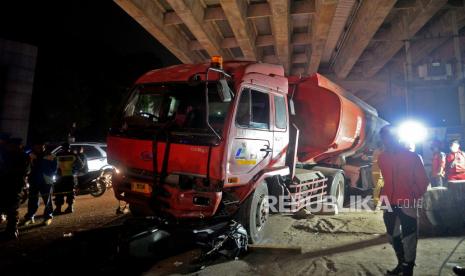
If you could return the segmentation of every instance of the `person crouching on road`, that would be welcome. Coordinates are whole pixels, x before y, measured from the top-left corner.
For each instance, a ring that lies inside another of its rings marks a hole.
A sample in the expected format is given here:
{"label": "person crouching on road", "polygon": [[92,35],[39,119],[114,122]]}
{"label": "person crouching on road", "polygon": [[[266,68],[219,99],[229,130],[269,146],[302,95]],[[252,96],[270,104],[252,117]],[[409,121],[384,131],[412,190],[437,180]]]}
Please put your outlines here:
{"label": "person crouching on road", "polygon": [[66,195],[66,202],[68,206],[64,213],[70,213],[74,212],[74,182],[73,169],[76,165],[77,157],[71,151],[70,146],[67,142],[62,145],[61,151],[56,156],[58,164],[58,175],[59,179],[55,186],[55,209],[53,212],[54,215],[58,215],[62,214],[62,206],[65,201],[64,199]]}
{"label": "person crouching on road", "polygon": [[[379,166],[384,179],[384,186],[380,195],[388,201],[391,208],[386,208],[383,215],[385,225],[389,240],[393,247],[398,260],[397,266],[393,270],[387,271],[388,275],[413,275],[413,271],[416,257],[417,239],[417,207],[420,199],[426,191],[429,181],[421,159],[419,155],[406,149],[400,145],[395,131],[392,126],[386,126],[381,129],[380,135],[384,145],[384,152],[380,154],[378,161]],[[382,204],[386,203],[381,200]]]}
{"label": "person crouching on road", "polygon": [[431,177],[432,187],[439,187],[443,186],[444,176],[445,178],[446,157],[445,153],[441,151],[441,142],[437,140],[434,140],[431,145],[431,149],[433,154],[432,159],[432,166]]}
{"label": "person crouching on road", "polygon": [[30,155],[30,162],[31,166],[29,178],[30,185],[28,199],[28,210],[25,216],[23,225],[27,225],[35,223],[34,217],[39,207],[39,195],[40,193],[45,206],[43,216],[44,214],[44,225],[48,226],[51,224],[53,216],[52,196],[53,190],[53,176],[55,175],[57,168],[57,162],[54,155],[47,149],[43,143],[39,143],[34,145],[32,153]]}
{"label": "person crouching on road", "polygon": [[460,144],[458,140],[453,140],[450,144],[450,152],[447,156],[446,160],[447,176],[447,180],[465,180],[465,155],[460,149]]}

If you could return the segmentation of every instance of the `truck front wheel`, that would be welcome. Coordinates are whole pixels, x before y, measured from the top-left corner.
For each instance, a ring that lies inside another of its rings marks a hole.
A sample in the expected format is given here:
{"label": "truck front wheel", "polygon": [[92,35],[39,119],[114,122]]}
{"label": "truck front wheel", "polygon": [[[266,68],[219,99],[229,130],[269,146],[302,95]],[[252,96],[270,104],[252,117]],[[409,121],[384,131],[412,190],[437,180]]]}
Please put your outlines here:
{"label": "truck front wheel", "polygon": [[268,224],[269,213],[268,194],[268,190],[266,182],[261,182],[256,188],[254,192],[244,203],[244,204],[239,211],[239,221],[243,224],[247,231],[249,235],[249,239],[250,243],[258,243],[262,240],[265,235]]}

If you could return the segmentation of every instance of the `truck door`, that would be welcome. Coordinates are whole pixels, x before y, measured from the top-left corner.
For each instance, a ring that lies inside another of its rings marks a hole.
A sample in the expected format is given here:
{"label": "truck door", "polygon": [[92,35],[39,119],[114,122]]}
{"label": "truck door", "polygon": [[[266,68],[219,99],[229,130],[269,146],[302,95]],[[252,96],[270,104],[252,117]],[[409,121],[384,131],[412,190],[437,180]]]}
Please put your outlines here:
{"label": "truck door", "polygon": [[272,163],[273,167],[285,166],[286,157],[286,153],[288,148],[289,141],[288,128],[288,113],[287,109],[286,98],[284,95],[275,94],[272,95],[273,101],[273,109],[272,116],[274,124],[273,125],[274,132],[273,133],[273,148]]}
{"label": "truck door", "polygon": [[249,182],[251,178],[265,168],[269,166],[273,152],[273,134],[270,117],[271,106],[270,102],[270,94],[256,89],[244,87],[241,91],[238,99],[236,111],[231,128],[230,137],[231,142],[228,149],[227,178],[227,183],[232,184],[244,184]]}

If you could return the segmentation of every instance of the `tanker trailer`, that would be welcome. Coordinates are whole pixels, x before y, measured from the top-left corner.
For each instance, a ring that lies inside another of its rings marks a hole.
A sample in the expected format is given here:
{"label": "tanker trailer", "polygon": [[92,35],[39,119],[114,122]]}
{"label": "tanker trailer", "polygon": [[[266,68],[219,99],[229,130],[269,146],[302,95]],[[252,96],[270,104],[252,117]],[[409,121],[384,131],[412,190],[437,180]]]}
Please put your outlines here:
{"label": "tanker trailer", "polygon": [[370,191],[373,186],[371,175],[370,155],[379,142],[378,134],[380,129],[388,123],[379,117],[377,110],[321,75],[316,74],[305,78],[289,77],[289,94],[291,109],[295,109],[290,120],[300,133],[298,145],[296,150],[297,154],[296,165],[310,169],[320,171],[328,178],[328,194],[335,197],[338,206],[342,207],[344,199],[344,194],[348,191],[365,194]]}

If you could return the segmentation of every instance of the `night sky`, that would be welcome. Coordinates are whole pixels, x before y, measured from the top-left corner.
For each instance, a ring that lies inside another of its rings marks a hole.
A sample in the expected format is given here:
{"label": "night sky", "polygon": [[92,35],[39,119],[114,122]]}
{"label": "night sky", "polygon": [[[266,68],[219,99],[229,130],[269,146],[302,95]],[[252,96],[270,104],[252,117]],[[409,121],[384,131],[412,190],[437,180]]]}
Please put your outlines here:
{"label": "night sky", "polygon": [[38,46],[38,51],[30,126],[29,140],[61,141],[65,139],[70,125],[76,120],[78,127],[77,139],[93,141],[105,139],[107,129],[110,125],[114,115],[119,109],[128,89],[138,76],[149,70],[178,63],[179,61],[118,6],[110,0],[16,1],[3,1],[0,5],[0,38],[23,42]]}

